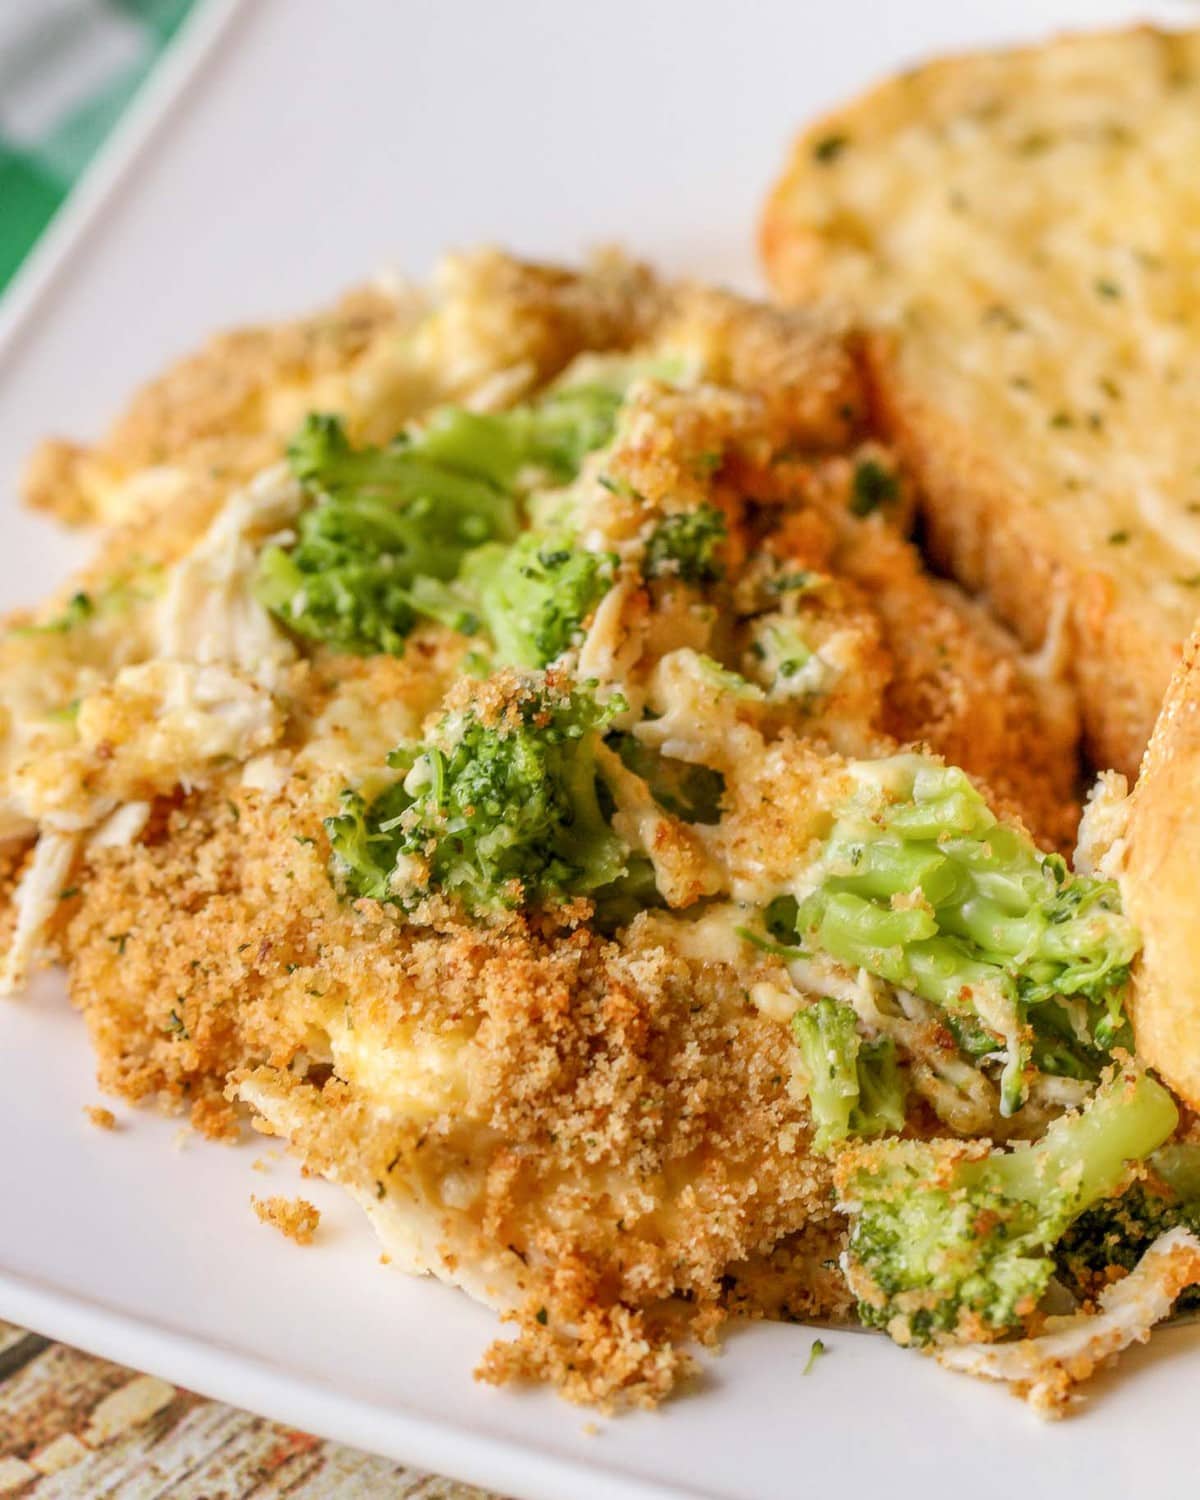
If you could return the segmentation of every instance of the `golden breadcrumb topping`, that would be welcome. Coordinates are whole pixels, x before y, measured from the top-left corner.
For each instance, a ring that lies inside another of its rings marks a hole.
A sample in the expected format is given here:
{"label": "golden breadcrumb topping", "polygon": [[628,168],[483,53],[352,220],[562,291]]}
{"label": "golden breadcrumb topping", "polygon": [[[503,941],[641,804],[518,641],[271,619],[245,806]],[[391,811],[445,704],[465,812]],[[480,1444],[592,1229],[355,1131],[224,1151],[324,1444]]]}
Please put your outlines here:
{"label": "golden breadcrumb topping", "polygon": [[274,1196],[264,1199],[251,1195],[250,1201],[259,1220],[276,1228],[286,1237],[301,1245],[308,1245],[312,1243],[320,1221],[320,1211],[310,1202],[302,1198],[291,1199],[281,1196]]}

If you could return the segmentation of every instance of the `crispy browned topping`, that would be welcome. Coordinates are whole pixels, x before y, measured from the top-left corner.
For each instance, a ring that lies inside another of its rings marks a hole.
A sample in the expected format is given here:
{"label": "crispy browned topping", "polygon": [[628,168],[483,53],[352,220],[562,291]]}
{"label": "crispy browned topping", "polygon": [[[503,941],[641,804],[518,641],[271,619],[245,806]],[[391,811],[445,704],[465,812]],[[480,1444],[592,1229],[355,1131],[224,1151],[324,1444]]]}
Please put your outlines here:
{"label": "crispy browned topping", "polygon": [[251,1195],[251,1203],[260,1222],[273,1225],[286,1237],[301,1245],[311,1245],[320,1221],[320,1212],[312,1203],[302,1198],[291,1199],[281,1196],[274,1196],[264,1199]]}

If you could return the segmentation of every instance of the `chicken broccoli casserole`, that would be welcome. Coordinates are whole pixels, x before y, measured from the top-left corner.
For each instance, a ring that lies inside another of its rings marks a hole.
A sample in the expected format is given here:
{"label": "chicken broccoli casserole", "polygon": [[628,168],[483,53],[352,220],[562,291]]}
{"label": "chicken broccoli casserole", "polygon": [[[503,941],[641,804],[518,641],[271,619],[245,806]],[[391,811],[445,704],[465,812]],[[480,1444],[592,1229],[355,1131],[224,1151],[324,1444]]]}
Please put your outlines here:
{"label": "chicken broccoli casserole", "polygon": [[730,1314],[861,1322],[1056,1405],[1099,1359],[1144,1333],[1200,1275],[1200,1181],[1175,1100],[1133,1057],[1123,995],[1140,942],[1107,869],[1103,797],[1078,871],[1064,860],[1078,822],[1075,706],[962,595],[926,574],[905,535],[913,484],[876,434],[855,347],[821,319],[659,279],[621,259],[572,274],[484,252],[448,263],[429,295],[377,288],[303,324],[226,336],[146,390],[100,446],[46,445],[29,470],[33,502],[105,529],[96,562],[42,608],[11,619],[0,643],[0,820],[5,988],[14,992],[38,962],[63,963],[110,1092],[182,1107],[207,1135],[234,1136],[246,1119],[355,1196],[395,1265],[460,1284],[515,1325],[482,1356],[483,1377],[546,1379],[579,1401],[653,1403],[674,1387]]}

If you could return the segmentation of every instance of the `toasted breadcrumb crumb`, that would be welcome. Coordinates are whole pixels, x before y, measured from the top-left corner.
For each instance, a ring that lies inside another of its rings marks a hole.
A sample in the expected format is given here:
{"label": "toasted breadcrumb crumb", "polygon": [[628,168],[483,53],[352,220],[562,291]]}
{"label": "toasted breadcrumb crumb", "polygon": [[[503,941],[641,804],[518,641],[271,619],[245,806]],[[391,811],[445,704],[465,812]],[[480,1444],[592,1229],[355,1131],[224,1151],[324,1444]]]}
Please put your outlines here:
{"label": "toasted breadcrumb crumb", "polygon": [[274,1225],[280,1232],[300,1245],[311,1244],[320,1221],[320,1211],[310,1202],[302,1198],[291,1199],[281,1196],[273,1196],[263,1200],[252,1194],[250,1200],[260,1221]]}
{"label": "toasted breadcrumb crumb", "polygon": [[117,1124],[116,1117],[111,1110],[102,1106],[90,1105],[84,1107],[83,1112],[93,1126],[98,1129],[108,1131],[114,1130]]}

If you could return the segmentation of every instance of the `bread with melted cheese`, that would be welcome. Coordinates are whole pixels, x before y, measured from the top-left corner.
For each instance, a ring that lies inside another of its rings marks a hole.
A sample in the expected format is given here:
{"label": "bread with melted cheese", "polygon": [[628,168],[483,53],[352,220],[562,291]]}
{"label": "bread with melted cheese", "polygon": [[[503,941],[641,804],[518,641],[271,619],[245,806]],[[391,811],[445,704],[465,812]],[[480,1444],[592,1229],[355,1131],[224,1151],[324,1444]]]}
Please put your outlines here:
{"label": "bread with melted cheese", "polygon": [[1193,1107],[1200,1110],[1200,960],[1195,913],[1200,880],[1200,834],[1195,817],[1200,803],[1200,636],[1190,639],[1154,732],[1137,783],[1123,813],[1115,864],[1126,908],[1139,927],[1144,947],[1134,973],[1131,1012],[1139,1052]]}
{"label": "bread with melted cheese", "polygon": [[928,546],[936,563],[987,600],[1030,648],[1041,646],[1076,686],[1092,758],[1134,774],[1200,598],[1200,33],[1139,29],[934,61],[895,77],[804,131],[766,205],[760,244],[773,286],[788,300],[827,297],[847,307],[863,329],[879,417],[920,481]]}

